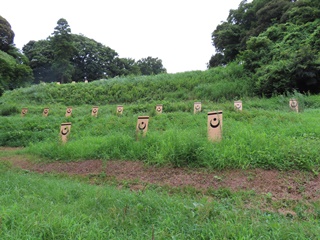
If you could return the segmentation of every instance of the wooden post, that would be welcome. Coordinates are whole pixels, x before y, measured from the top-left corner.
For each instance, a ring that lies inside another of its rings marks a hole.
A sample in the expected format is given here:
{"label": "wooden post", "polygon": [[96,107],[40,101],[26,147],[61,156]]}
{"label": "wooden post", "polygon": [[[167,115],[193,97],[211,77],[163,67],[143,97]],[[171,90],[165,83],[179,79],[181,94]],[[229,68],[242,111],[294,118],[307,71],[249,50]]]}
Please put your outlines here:
{"label": "wooden post", "polygon": [[299,105],[297,100],[295,99],[290,99],[289,104],[289,108],[290,106],[291,110],[298,112],[299,112]]}
{"label": "wooden post", "polygon": [[145,136],[148,129],[148,126],[149,116],[139,116],[138,119],[136,127],[136,130],[137,134],[142,133],[143,136]]}
{"label": "wooden post", "polygon": [[49,112],[49,108],[44,108],[42,116],[43,115],[45,117],[47,117]]}
{"label": "wooden post", "polygon": [[236,101],[234,101],[234,106],[236,110],[242,111],[242,101],[240,100]]}
{"label": "wooden post", "polygon": [[60,134],[62,142],[65,143],[67,142],[67,138],[70,133],[71,129],[71,123],[69,122],[67,123],[62,123],[60,127]]}
{"label": "wooden post", "polygon": [[65,116],[67,117],[71,116],[72,112],[72,107],[67,107]]}
{"label": "wooden post", "polygon": [[92,111],[91,115],[95,117],[97,117],[98,113],[98,106],[94,106],[93,108],[92,106]]}
{"label": "wooden post", "polygon": [[117,114],[120,115],[123,113],[123,106],[122,105],[118,105],[117,108]]}
{"label": "wooden post", "polygon": [[214,141],[220,141],[222,138],[222,111],[215,111],[213,112],[208,112],[208,124],[207,122],[208,130],[208,136],[209,140]]}
{"label": "wooden post", "polygon": [[161,112],[162,114],[163,106],[162,104],[158,104],[156,107],[156,112],[160,114]]}
{"label": "wooden post", "polygon": [[28,108],[22,108],[21,115],[21,117],[24,117],[27,113],[28,112]]}
{"label": "wooden post", "polygon": [[201,102],[194,102],[194,113],[202,112],[201,111]]}

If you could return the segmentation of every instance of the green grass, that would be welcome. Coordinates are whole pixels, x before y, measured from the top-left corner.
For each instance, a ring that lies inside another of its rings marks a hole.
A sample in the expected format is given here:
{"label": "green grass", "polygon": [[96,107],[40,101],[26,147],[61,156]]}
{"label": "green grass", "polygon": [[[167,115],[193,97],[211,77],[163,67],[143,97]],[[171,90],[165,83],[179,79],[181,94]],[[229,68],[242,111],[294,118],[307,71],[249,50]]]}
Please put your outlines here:
{"label": "green grass", "polygon": [[317,239],[319,232],[320,204],[316,202],[312,205],[291,201],[289,209],[294,209],[297,213],[296,215],[276,213],[272,206],[276,203],[267,196],[259,196],[252,192],[245,192],[233,193],[226,189],[212,191],[210,195],[176,193],[169,195],[164,191],[146,187],[144,191],[133,192],[125,189],[120,190],[115,187],[106,185],[96,186],[88,184],[82,180],[71,179],[57,175],[40,175],[29,172],[13,170],[10,165],[0,160],[0,193],[0,239],[153,239],[183,239]]}
{"label": "green grass", "polygon": [[[205,194],[194,188],[172,189],[146,184],[144,190],[133,192],[126,188],[126,183],[122,183],[123,189],[118,189],[117,183],[105,181],[106,175],[95,176],[95,182],[100,186],[90,184],[92,179],[53,174],[40,175],[24,170],[14,169],[8,159],[26,155],[31,161],[79,161],[87,159],[138,160],[148,164],[211,169],[246,169],[255,168],[308,171],[318,176],[320,169],[320,128],[318,122],[320,111],[320,96],[303,95],[298,93],[276,96],[269,99],[253,97],[248,84],[250,77],[243,75],[242,65],[231,64],[226,67],[176,74],[163,74],[154,76],[117,78],[77,84],[42,84],[6,92],[0,99],[0,146],[26,147],[14,152],[0,151],[0,239],[315,239],[319,238],[320,201],[281,199],[275,200],[270,193],[259,195],[253,191],[243,192],[234,192],[226,188],[208,190]],[[223,135],[221,142],[209,142],[207,134],[207,112],[223,110]],[[149,127],[146,137],[137,136],[135,129],[138,116],[149,115]],[[72,122],[71,133],[66,144],[62,144],[59,137],[60,123]],[[297,113],[289,110],[288,102],[291,97],[298,99],[301,112]],[[202,113],[193,114],[193,102],[202,102]],[[243,103],[243,111],[234,111],[233,101],[240,99]],[[99,113],[97,118],[91,116],[91,106],[99,106]],[[72,117],[65,117],[66,106],[73,106]],[[125,106],[123,115],[116,115],[117,104]],[[156,104],[163,104],[163,113],[158,115],[155,110]],[[28,107],[28,113],[24,118],[19,115],[23,107]],[[44,107],[50,108],[49,117],[42,117]]]}
{"label": "green grass", "polygon": [[[202,102],[202,113],[193,114],[193,101],[177,102],[165,102],[162,114],[156,114],[155,109],[157,102],[142,104],[130,104],[124,105],[124,114],[119,117],[116,113],[116,105],[99,106],[99,114],[97,118],[91,116],[91,105],[74,106],[72,116],[68,118],[64,116],[66,107],[59,105],[50,107],[49,117],[41,117],[43,106],[31,105],[27,115],[23,117],[18,113],[0,118],[0,125],[2,130],[0,134],[0,146],[26,146],[27,153],[53,160],[62,160],[66,161],[88,159],[113,159],[140,160],[150,164],[198,167],[207,167],[213,169],[240,168],[259,168],[284,170],[295,169],[319,172],[320,158],[318,154],[320,146],[320,128],[318,124],[319,109],[312,107],[312,102],[316,102],[313,97],[305,96],[301,102],[310,106],[299,113],[290,111],[288,104],[289,97],[276,97],[269,99],[257,99],[253,98],[243,99],[244,110],[240,112],[234,110],[232,101],[217,103],[209,101]],[[209,142],[207,135],[207,112],[223,109],[223,138],[221,142]],[[142,115],[150,115],[148,131],[146,137],[137,138],[135,130],[137,118]],[[60,123],[71,121],[72,125],[67,144],[61,144],[59,137]]]}

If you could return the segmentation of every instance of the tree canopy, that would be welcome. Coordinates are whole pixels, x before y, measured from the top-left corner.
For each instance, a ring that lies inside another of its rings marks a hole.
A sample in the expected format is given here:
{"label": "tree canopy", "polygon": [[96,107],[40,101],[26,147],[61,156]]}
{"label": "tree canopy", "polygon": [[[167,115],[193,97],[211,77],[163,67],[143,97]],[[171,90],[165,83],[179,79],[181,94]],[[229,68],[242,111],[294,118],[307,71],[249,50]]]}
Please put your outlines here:
{"label": "tree canopy", "polygon": [[11,28],[11,26],[8,21],[4,18],[0,16],[0,50],[5,52],[9,49],[11,44],[13,44],[15,34]]}
{"label": "tree canopy", "polygon": [[294,90],[302,92],[320,93],[320,34],[320,1],[302,0],[295,1],[289,0],[254,0],[248,4],[246,0],[242,0],[237,10],[230,10],[229,15],[226,21],[219,24],[212,34],[212,41],[216,51],[209,61],[208,68],[212,67],[225,65],[233,61],[237,61],[244,65],[245,69],[251,74],[252,82],[252,87],[257,94],[261,95],[270,96],[275,93],[282,93]]}
{"label": "tree canopy", "polygon": [[0,97],[5,90],[10,90],[18,87],[25,86],[33,81],[33,76],[32,71],[28,64],[28,60],[26,56],[21,53],[14,45],[14,38],[15,34],[11,28],[11,26],[7,20],[0,16]]}
{"label": "tree canopy", "polygon": [[35,41],[29,41],[22,49],[24,53],[30,61],[30,65],[34,74],[36,83],[58,81],[62,82],[79,81],[86,79],[90,81],[105,78],[111,78],[116,76],[137,75],[146,75],[157,74],[166,72],[160,59],[150,57],[136,61],[130,58],[120,58],[115,50],[83,35],[72,34],[71,29],[66,20],[62,18],[58,20],[57,24],[52,35],[45,40]]}

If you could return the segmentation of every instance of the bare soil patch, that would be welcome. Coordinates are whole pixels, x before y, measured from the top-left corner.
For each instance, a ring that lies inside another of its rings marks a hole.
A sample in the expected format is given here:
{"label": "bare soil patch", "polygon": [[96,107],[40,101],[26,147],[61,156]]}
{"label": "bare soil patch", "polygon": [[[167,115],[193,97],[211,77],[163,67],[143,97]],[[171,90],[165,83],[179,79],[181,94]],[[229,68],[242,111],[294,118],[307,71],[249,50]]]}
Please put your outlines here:
{"label": "bare soil patch", "polygon": [[[21,155],[16,155],[13,157],[4,157],[0,158],[1,161],[10,161],[14,166],[31,171],[42,173],[61,173],[73,175],[87,176],[98,175],[102,173],[118,181],[131,181],[137,183],[132,185],[132,189],[138,189],[148,184],[153,184],[161,186],[178,187],[192,187],[196,189],[205,191],[209,189],[214,189],[227,188],[233,191],[246,190],[253,190],[259,194],[272,194],[272,198],[275,200],[285,199],[300,200],[304,199],[309,201],[320,200],[320,178],[311,173],[296,171],[284,171],[257,169],[245,170],[234,170],[210,171],[203,169],[195,169],[181,168],[146,166],[141,162],[137,161],[124,161],[112,160],[104,162],[101,160],[90,160],[74,162],[35,163],[30,161],[25,157]],[[9,151],[14,149],[6,148],[0,148],[0,151],[4,150]]]}

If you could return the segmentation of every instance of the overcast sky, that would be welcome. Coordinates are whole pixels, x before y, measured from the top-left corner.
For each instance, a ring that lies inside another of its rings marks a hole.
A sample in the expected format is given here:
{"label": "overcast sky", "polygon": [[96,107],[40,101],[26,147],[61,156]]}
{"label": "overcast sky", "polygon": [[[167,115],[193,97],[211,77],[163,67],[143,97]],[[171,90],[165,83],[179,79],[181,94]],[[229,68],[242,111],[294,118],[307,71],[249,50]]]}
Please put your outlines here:
{"label": "overcast sky", "polygon": [[161,60],[168,73],[182,72],[196,70],[205,70],[208,62],[214,51],[211,38],[211,34],[222,21],[226,21],[230,9],[237,9],[242,0],[120,0],[91,0],[87,1],[57,0],[8,0],[1,2],[0,15],[10,23],[15,34],[14,43],[20,49],[31,40],[38,40],[45,39],[52,34],[60,18],[66,19],[73,34],[81,34],[115,50],[121,58],[131,58],[137,60],[150,56]]}

